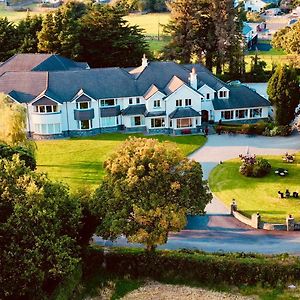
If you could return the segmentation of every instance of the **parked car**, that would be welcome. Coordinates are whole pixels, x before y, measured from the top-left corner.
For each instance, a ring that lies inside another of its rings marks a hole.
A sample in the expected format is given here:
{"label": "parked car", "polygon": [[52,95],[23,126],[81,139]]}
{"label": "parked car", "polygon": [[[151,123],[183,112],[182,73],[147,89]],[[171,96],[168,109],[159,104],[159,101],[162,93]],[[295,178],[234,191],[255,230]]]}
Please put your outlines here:
{"label": "parked car", "polygon": [[291,19],[288,23],[288,25],[292,25],[296,23],[298,20],[299,19]]}

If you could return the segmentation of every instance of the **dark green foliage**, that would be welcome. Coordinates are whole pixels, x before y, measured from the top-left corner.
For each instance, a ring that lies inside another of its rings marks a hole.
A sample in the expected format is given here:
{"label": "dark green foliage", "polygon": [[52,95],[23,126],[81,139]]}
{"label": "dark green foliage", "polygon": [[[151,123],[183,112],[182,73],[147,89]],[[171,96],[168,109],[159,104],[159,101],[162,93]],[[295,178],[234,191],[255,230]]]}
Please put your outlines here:
{"label": "dark green foliage", "polygon": [[271,166],[268,160],[261,158],[257,158],[254,156],[240,156],[243,162],[239,169],[239,172],[243,175],[247,177],[263,177],[267,175],[271,170]]}
{"label": "dark green foliage", "polygon": [[274,126],[266,128],[264,132],[263,131],[263,135],[268,136],[289,136],[291,134],[292,130],[291,126],[287,125],[281,125],[277,126]]}
{"label": "dark green foliage", "polygon": [[29,150],[23,147],[19,146],[12,147],[6,144],[0,144],[0,159],[7,158],[5,159],[11,160],[13,156],[13,155],[18,154],[21,161],[22,159],[25,163],[25,166],[30,168],[31,170],[35,170],[36,168],[36,160],[33,153]]}
{"label": "dark green foliage", "polygon": [[300,99],[300,94],[299,81],[296,72],[294,68],[283,65],[284,66],[279,65],[276,69],[274,73],[268,83],[268,87],[267,91],[269,96],[269,99],[275,108],[275,123],[278,125],[288,125],[294,120],[295,114],[295,110],[299,103]]}
{"label": "dark green foliage", "polygon": [[110,3],[115,6],[129,12],[133,11],[137,11],[158,12],[162,12],[167,10],[166,1],[167,0],[112,0]]}
{"label": "dark green foliage", "polygon": [[266,62],[261,60],[258,56],[257,52],[256,52],[254,57],[251,57],[251,66],[249,74],[247,74],[247,79],[251,81],[252,82],[264,82],[267,80],[267,76],[264,69],[266,68]]}
{"label": "dark green foliage", "polygon": [[104,258],[106,263],[106,271],[113,274],[121,276],[129,276],[133,278],[149,278],[160,281],[187,282],[190,284],[226,284],[238,286],[243,285],[253,285],[257,284],[275,286],[281,284],[286,284],[300,279],[300,264],[298,258],[281,255],[282,256],[271,256],[267,257],[262,255],[239,253],[233,254],[212,254],[204,253],[200,251],[185,250],[177,251],[158,251],[149,256],[140,250],[114,249],[104,255],[102,249],[91,249],[84,263],[84,273],[90,275],[96,273],[101,268]]}
{"label": "dark green foliage", "polygon": [[0,18],[0,61],[3,61],[7,59],[14,54],[16,50],[18,47],[18,39],[17,30],[14,24],[11,22],[5,17],[6,18]]}
{"label": "dark green foliage", "polygon": [[145,40],[141,30],[136,26],[130,26],[123,18],[124,12],[113,7],[99,5],[95,5],[81,20],[81,32],[80,39],[81,51],[79,57],[81,61],[86,61],[93,67],[103,67],[118,66],[122,67],[139,65],[143,54],[148,52]]}
{"label": "dark green foliage", "polygon": [[17,157],[13,157],[12,162],[5,159],[0,160],[0,254],[0,299],[7,297],[13,299],[43,299],[45,293],[50,293],[58,283],[75,270],[79,261],[80,249],[77,244],[81,215],[80,202],[70,197],[67,188],[63,185],[49,181],[45,175],[38,174],[25,167],[24,162],[20,161]]}

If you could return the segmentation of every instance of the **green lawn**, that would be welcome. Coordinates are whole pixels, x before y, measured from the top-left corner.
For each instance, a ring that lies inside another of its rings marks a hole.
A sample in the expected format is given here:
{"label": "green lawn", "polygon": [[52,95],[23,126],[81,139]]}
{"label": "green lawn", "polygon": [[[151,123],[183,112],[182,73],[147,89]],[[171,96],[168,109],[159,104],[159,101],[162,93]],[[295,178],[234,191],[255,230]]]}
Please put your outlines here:
{"label": "green lawn", "polygon": [[[94,188],[99,185],[101,179],[104,175],[103,162],[114,152],[115,152],[124,140],[130,136],[126,134],[117,133],[113,134],[103,134],[91,137],[59,140],[37,141],[37,145],[38,149],[37,153],[38,171],[47,172],[50,178],[55,180],[62,181],[70,185],[71,188],[78,188],[84,186],[88,186]],[[197,135],[189,136],[174,137],[165,135],[157,135],[150,138],[155,138],[161,141],[168,141],[175,142],[179,149],[186,155],[192,152],[203,145],[207,141],[205,137]],[[145,137],[141,134],[130,134],[136,136]]]}
{"label": "green lawn", "polygon": [[[296,191],[300,191],[300,153],[298,153],[296,158],[298,163],[289,164],[282,162],[281,156],[263,156],[268,159],[272,166],[272,170],[270,174],[262,178],[251,178],[243,176],[239,172],[239,167],[241,163],[239,159],[229,160],[218,166],[212,171],[209,177],[209,184],[213,193],[228,206],[231,204],[233,198],[237,200],[238,209],[247,216],[257,212],[261,213],[263,221],[275,223],[284,223],[285,219],[288,214],[294,214],[296,221],[300,221],[300,199],[279,199],[278,194],[279,190],[283,192],[287,189],[291,192]],[[290,174],[285,177],[280,177],[274,174],[274,170],[280,167],[287,169]]]}

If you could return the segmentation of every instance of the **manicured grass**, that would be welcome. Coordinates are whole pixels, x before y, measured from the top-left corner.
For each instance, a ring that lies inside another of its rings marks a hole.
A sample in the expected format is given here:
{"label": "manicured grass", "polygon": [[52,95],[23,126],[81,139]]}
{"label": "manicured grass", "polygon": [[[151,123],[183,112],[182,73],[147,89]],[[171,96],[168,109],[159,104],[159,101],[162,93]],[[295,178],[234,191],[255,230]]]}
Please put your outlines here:
{"label": "manicured grass", "polygon": [[128,21],[130,25],[137,25],[143,29],[144,29],[145,36],[146,35],[153,35],[157,36],[159,34],[157,33],[162,34],[163,29],[162,25],[166,25],[170,19],[170,13],[151,13],[147,14],[143,14],[145,15],[137,14],[132,14],[125,17],[123,18]]}
{"label": "manicured grass", "polygon": [[[212,191],[219,199],[229,206],[233,198],[236,199],[239,211],[250,217],[252,213],[260,212],[263,221],[275,223],[284,223],[285,219],[288,214],[294,214],[296,221],[300,221],[300,199],[291,198],[287,199],[279,199],[278,194],[279,190],[283,192],[287,189],[291,192],[296,191],[300,191],[300,152],[296,157],[296,163],[290,164],[282,162],[282,156],[263,156],[268,159],[272,166],[272,170],[266,177],[260,178],[252,178],[243,176],[239,172],[239,167],[241,163],[239,159],[229,160],[218,166],[212,171],[209,177],[209,184]],[[284,168],[288,170],[289,175],[285,177],[280,177],[273,172],[278,168]]]}
{"label": "manicured grass", "polygon": [[[60,140],[38,141],[37,144],[38,149],[37,153],[38,171],[47,172],[50,178],[56,180],[66,182],[72,189],[86,186],[94,188],[98,186],[104,174],[103,163],[110,155],[118,149],[123,141],[130,136],[127,134],[115,133],[117,134],[103,134],[91,137]],[[174,142],[182,152],[186,155],[192,152],[203,145],[207,141],[205,137],[199,135],[175,137],[163,135],[150,136],[163,142],[164,141]],[[141,134],[131,134],[131,136],[148,137]]]}
{"label": "manicured grass", "polygon": [[156,53],[161,51],[168,42],[169,41],[165,38],[161,40],[151,40],[147,39],[148,44],[149,46],[149,50],[152,52]]}

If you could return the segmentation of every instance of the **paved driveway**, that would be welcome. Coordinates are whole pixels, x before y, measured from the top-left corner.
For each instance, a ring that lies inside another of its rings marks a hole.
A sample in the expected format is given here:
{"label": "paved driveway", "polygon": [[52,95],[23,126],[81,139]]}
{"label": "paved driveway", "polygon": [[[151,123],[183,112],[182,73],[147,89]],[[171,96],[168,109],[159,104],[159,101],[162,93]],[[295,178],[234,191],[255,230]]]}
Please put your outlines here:
{"label": "paved driveway", "polygon": [[[169,237],[168,243],[159,248],[168,249],[177,249],[181,248],[200,249],[211,252],[220,251],[258,252],[263,253],[280,253],[285,252],[293,254],[300,254],[300,232],[279,232],[253,229],[233,218],[229,213],[229,209],[222,204],[218,199],[214,198],[211,204],[207,205],[207,216],[201,216],[189,217],[186,229],[178,233],[172,233]],[[202,164],[204,174],[204,178],[208,178],[209,173],[220,161],[224,161],[236,157],[240,154],[248,151],[253,154],[261,155],[270,154],[283,154],[286,152],[293,152],[300,151],[300,136],[297,134],[289,137],[266,137],[260,136],[254,137],[250,137],[243,135],[230,136],[226,135],[210,135],[206,145],[191,155],[190,158],[194,159]],[[140,246],[135,244],[128,245],[125,238],[121,238],[113,245],[126,246]],[[94,238],[98,244],[105,245],[112,245],[112,242],[107,242],[98,237]]]}

